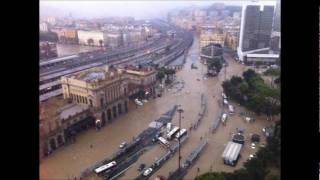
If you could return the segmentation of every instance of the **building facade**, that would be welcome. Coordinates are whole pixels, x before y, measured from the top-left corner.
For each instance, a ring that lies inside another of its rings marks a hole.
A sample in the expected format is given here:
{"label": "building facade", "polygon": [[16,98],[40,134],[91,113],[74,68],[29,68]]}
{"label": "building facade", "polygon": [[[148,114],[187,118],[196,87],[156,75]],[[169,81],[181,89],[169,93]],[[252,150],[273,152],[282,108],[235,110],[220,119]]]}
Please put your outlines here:
{"label": "building facade", "polygon": [[81,45],[98,46],[107,46],[107,42],[108,36],[107,38],[107,33],[102,31],[96,31],[78,30],[78,36],[79,44]]}
{"label": "building facade", "polygon": [[238,38],[238,33],[228,33],[230,32],[226,33],[225,46],[235,51],[237,50],[239,37]]}
{"label": "building facade", "polygon": [[40,42],[39,45],[39,56],[40,60],[53,58],[58,56],[57,51],[56,43],[48,42]]}
{"label": "building facade", "polygon": [[63,95],[65,99],[69,99],[78,104],[88,105],[96,119],[101,119],[102,125],[104,125],[124,113],[128,112],[129,97],[137,93],[142,90],[147,94],[153,94],[156,80],[155,75],[155,70],[152,68],[140,68],[140,69],[129,67],[116,69],[107,67],[101,67],[95,68],[68,76],[62,77],[61,81],[62,85]]}
{"label": "building facade", "polygon": [[78,33],[76,29],[69,29],[65,28],[60,31],[59,30],[58,36],[59,42],[63,43],[67,43],[74,44],[78,43]]}
{"label": "building facade", "polygon": [[270,43],[272,27],[273,22],[274,10],[274,6],[270,5],[251,4],[242,6],[242,12],[240,32],[240,37],[238,51],[239,60],[243,60],[243,56],[247,53],[246,52],[269,47]]}
{"label": "building facade", "polygon": [[224,46],[225,40],[225,33],[223,33],[222,29],[216,28],[212,28],[214,29],[209,29],[201,30],[200,37],[200,48],[202,48],[209,45],[210,44],[221,44],[219,45]]}
{"label": "building facade", "polygon": [[49,31],[49,27],[48,23],[44,22],[43,22],[39,24],[39,30],[43,32],[48,32]]}
{"label": "building facade", "polygon": [[94,120],[88,107],[89,106],[72,103],[65,100],[60,97],[54,97],[45,102],[40,104],[39,130],[39,153],[40,161],[46,156],[50,154],[60,147],[72,141],[74,136],[78,133],[93,126],[94,124]]}

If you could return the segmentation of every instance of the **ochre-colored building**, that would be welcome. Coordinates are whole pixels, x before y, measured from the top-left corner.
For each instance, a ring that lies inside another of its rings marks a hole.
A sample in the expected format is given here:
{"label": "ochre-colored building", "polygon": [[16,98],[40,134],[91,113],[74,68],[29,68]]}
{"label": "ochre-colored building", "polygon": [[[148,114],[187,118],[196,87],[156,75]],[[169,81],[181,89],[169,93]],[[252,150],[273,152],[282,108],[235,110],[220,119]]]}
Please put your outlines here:
{"label": "ochre-colored building", "polygon": [[60,42],[65,43],[78,43],[78,34],[76,29],[68,29],[66,28],[59,31],[58,36]]}
{"label": "ochre-colored building", "polygon": [[221,44],[219,45],[224,46],[225,40],[226,35],[225,34],[221,29],[214,29],[210,30],[201,30],[200,37],[200,48],[201,48],[213,43],[214,44]]}
{"label": "ochre-colored building", "polygon": [[117,69],[107,67],[101,67],[95,68],[72,75],[64,77],[61,79],[64,98],[69,99],[76,103],[88,105],[93,111],[94,115],[97,119],[101,119],[103,125],[106,123],[111,121],[118,116],[125,112],[128,112],[129,97],[137,93],[142,90],[148,95],[152,95],[154,91],[154,87],[156,80],[155,75],[156,73],[154,69],[149,67],[139,69],[131,66]]}

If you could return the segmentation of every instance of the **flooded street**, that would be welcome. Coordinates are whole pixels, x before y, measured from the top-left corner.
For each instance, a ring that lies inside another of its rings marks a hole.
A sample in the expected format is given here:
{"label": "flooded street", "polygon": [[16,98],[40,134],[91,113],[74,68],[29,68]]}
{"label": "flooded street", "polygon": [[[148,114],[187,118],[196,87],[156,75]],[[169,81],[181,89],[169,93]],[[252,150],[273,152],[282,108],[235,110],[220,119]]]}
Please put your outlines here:
{"label": "flooded street", "polygon": [[[219,116],[222,110],[218,103],[218,99],[221,99],[222,88],[221,84],[225,79],[225,69],[223,68],[218,77],[205,79],[203,78],[207,68],[199,62],[199,43],[196,37],[191,47],[183,69],[176,73],[176,81],[185,81],[184,85],[180,92],[176,88],[167,89],[161,98],[152,99],[144,105],[137,108],[134,104],[130,104],[128,113],[119,117],[110,124],[98,131],[91,129],[78,135],[76,143],[61,148],[44,160],[40,165],[40,178],[44,180],[65,179],[78,177],[82,171],[95,163],[112,155],[119,147],[120,143],[124,141],[129,142],[142,131],[147,128],[150,122],[158,118],[164,113],[172,108],[175,104],[180,104],[185,112],[182,114],[181,127],[187,129],[189,137],[186,142],[182,145],[181,152],[182,158],[181,163],[183,163],[187,157],[200,142],[200,138],[208,139],[208,145],[201,154],[199,158],[186,175],[184,179],[192,179],[197,175],[210,170],[215,171],[232,171],[239,168],[256,149],[251,149],[249,141],[251,133],[256,133],[263,137],[261,129],[271,123],[263,117],[257,117],[255,123],[247,123],[239,116],[239,112],[243,111],[242,108],[231,102],[235,107],[236,112],[233,116],[229,116],[226,126],[221,125],[213,135],[209,130],[213,123]],[[222,157],[222,153],[228,141],[231,140],[231,132],[235,132],[236,128],[245,128],[244,134],[247,140],[241,152],[241,157],[236,167],[231,167],[223,164]],[[167,151],[164,148],[157,144],[139,158],[120,179],[133,179],[139,175],[138,168],[142,162],[148,167],[160,156]],[[158,175],[162,175],[168,178],[169,172],[175,171],[178,166],[178,152],[169,160],[156,172],[151,177],[152,180]],[[234,75],[241,75],[247,68],[243,65],[237,63],[226,55],[225,57],[229,65],[226,70],[226,79],[230,78]],[[201,108],[201,96],[202,93],[207,97],[207,112],[196,130],[189,131],[190,126],[194,124],[198,119]],[[177,112],[172,120],[173,125],[178,125],[179,115]],[[192,62],[199,68],[197,69],[190,69]],[[197,168],[201,169],[198,174]],[[261,142],[265,141],[264,137]],[[93,144],[93,148],[89,147]]]}

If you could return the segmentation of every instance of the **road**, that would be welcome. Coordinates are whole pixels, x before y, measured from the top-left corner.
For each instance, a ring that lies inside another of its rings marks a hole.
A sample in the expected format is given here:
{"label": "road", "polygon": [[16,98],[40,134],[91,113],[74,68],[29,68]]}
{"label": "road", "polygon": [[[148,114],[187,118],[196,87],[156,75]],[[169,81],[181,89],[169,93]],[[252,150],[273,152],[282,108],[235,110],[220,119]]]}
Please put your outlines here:
{"label": "road", "polygon": [[[189,51],[185,66],[176,75],[177,81],[185,81],[184,87],[180,92],[176,93],[175,89],[166,90],[162,97],[151,100],[143,106],[138,108],[134,105],[130,104],[128,113],[120,117],[115,121],[98,132],[92,129],[82,133],[77,138],[77,143],[62,148],[44,160],[40,165],[40,176],[42,180],[57,179],[64,179],[73,178],[79,175],[81,171],[95,163],[111,155],[116,151],[120,143],[124,141],[130,142],[133,136],[137,135],[142,131],[147,128],[150,122],[160,117],[162,113],[166,112],[176,104],[181,104],[184,110],[182,122],[182,128],[189,129],[190,125],[195,123],[198,117],[200,111],[201,99],[201,93],[205,94],[208,100],[208,111],[198,128],[189,132],[189,138],[182,147],[181,152],[182,158],[182,162],[200,142],[200,138],[208,138],[208,145],[205,149],[196,163],[188,172],[185,179],[193,179],[197,174],[197,168],[200,168],[200,172],[209,171],[211,166],[213,171],[231,171],[241,167],[243,163],[251,153],[255,151],[246,145],[242,153],[242,157],[236,167],[230,167],[223,164],[221,156],[225,145],[231,138],[230,132],[234,132],[236,128],[240,127],[245,128],[245,136],[248,138],[250,133],[257,133],[261,135],[261,129],[269,124],[264,117],[256,117],[257,121],[251,125],[246,123],[237,115],[243,109],[235,105],[237,113],[228,120],[226,126],[220,126],[214,135],[209,132],[209,128],[213,122],[219,115],[221,109],[216,100],[221,97],[222,88],[221,84],[225,78],[223,69],[218,77],[210,78],[204,81],[203,76],[207,69],[198,60],[199,55],[198,40],[196,37],[192,46]],[[123,179],[130,179],[135,178],[138,174],[137,168],[142,162],[148,166],[159,156],[165,151],[160,146],[156,146],[142,155],[138,161],[120,178]],[[174,171],[178,167],[177,156],[177,152],[173,157],[160,168],[157,172],[152,175],[150,179],[154,179],[155,175],[163,175],[168,177],[169,173]],[[225,57],[229,64],[227,68],[227,79],[234,75],[241,75],[246,68],[245,66],[237,63],[226,55]],[[171,121],[176,125],[178,124],[178,112]],[[198,69],[191,69],[191,63],[195,63]],[[94,148],[89,148],[91,143]]]}

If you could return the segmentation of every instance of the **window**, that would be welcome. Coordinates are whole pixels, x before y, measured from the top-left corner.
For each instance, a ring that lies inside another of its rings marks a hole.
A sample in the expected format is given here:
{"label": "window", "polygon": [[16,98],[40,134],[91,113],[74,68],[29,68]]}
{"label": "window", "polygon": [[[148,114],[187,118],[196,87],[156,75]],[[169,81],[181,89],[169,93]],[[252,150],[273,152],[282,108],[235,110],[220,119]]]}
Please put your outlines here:
{"label": "window", "polygon": [[87,97],[85,97],[85,104],[88,104],[87,99]]}
{"label": "window", "polygon": [[100,101],[101,106],[105,105],[104,104],[103,98],[101,98]]}
{"label": "window", "polygon": [[91,99],[89,99],[90,105],[92,108],[93,104],[93,103]]}

